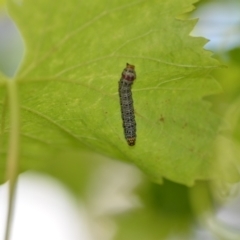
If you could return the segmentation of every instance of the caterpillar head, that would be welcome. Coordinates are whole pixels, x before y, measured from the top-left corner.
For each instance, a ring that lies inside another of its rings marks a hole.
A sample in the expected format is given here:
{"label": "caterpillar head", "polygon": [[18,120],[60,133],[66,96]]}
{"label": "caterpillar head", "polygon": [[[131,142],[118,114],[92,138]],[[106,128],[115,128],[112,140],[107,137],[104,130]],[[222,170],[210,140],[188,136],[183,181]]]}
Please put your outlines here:
{"label": "caterpillar head", "polygon": [[126,67],[123,71],[122,74],[122,78],[126,80],[126,81],[133,82],[136,78],[136,74],[135,69],[134,71],[135,66],[128,63],[127,62]]}

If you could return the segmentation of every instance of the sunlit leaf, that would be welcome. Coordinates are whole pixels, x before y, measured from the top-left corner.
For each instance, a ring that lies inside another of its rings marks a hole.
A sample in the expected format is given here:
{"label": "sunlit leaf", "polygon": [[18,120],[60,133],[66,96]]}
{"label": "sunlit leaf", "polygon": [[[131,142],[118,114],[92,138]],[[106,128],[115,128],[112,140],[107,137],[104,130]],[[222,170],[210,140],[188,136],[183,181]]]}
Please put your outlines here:
{"label": "sunlit leaf", "polygon": [[[20,2],[9,1],[9,12],[19,28],[24,38],[27,50],[25,59],[17,76],[19,87],[21,110],[21,169],[46,169],[63,154],[76,160],[76,150],[80,153],[84,150],[95,152],[117,159],[134,163],[144,171],[153,181],[160,182],[162,177],[190,185],[197,179],[208,179],[212,174],[212,144],[218,125],[218,120],[209,109],[210,104],[202,100],[202,97],[218,92],[218,85],[209,75],[212,69],[218,67],[218,63],[211,58],[211,53],[202,49],[207,40],[188,36],[196,21],[185,21],[175,18],[191,8],[193,0],[147,1],[131,1],[127,0],[113,1],[102,0],[76,1],[72,0],[66,1],[61,0],[57,2],[44,0],[38,1],[25,0]],[[137,125],[137,140],[135,147],[129,147],[124,138],[121,119],[118,92],[118,83],[122,70],[127,62],[136,65],[137,79],[132,87]],[[4,115],[4,131],[1,155],[1,165],[4,165],[6,142],[9,131],[7,115]],[[4,84],[0,88],[1,109],[4,103]],[[66,158],[65,169],[67,173],[69,159]],[[1,171],[1,179],[5,173]]]}

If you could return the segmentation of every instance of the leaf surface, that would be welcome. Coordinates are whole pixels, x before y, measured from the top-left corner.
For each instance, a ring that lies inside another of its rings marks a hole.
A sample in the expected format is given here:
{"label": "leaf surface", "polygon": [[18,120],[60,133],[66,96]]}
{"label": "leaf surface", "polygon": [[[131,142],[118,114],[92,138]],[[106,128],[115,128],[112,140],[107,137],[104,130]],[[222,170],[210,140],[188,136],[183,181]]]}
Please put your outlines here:
{"label": "leaf surface", "polygon": [[[45,0],[37,1],[23,0],[20,5],[13,1],[9,1],[9,11],[23,35],[26,46],[26,56],[16,77],[18,81],[21,107],[21,169],[45,169],[65,152],[69,158],[75,158],[77,152],[89,151],[136,164],[141,169],[156,182],[161,182],[162,177],[191,186],[196,179],[208,179],[212,173],[212,156],[211,149],[218,125],[218,119],[209,109],[209,104],[201,99],[205,96],[215,93],[219,90],[215,80],[208,76],[212,69],[218,67],[218,63],[211,58],[211,54],[203,49],[206,40],[188,36],[196,21],[185,21],[175,18],[191,8],[194,0],[146,1],[131,1],[127,0],[115,1],[100,0],[78,1],[74,0],[53,2]],[[129,147],[124,139],[120,111],[118,92],[118,83],[121,73],[127,62],[136,65],[137,78],[132,88],[137,125],[137,141],[135,147]],[[4,165],[6,142],[9,131],[8,126],[8,117],[4,115],[4,142],[1,154],[1,161]],[[2,107],[4,102],[5,88],[1,85],[0,94]],[[67,172],[69,159],[65,159]],[[5,175],[2,170],[0,176]]]}

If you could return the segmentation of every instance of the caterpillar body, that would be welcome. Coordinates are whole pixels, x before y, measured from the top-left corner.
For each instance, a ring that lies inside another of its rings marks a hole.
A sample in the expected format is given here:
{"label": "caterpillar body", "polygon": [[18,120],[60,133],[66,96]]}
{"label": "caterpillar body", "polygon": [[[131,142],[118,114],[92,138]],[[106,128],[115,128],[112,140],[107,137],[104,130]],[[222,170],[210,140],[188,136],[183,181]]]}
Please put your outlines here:
{"label": "caterpillar body", "polygon": [[126,139],[129,146],[134,146],[136,141],[136,124],[134,110],[131,88],[131,87],[133,83],[136,78],[136,74],[134,69],[134,65],[128,64],[127,62],[125,70],[124,68],[121,78],[119,82],[119,93],[121,109],[121,113],[125,138]]}

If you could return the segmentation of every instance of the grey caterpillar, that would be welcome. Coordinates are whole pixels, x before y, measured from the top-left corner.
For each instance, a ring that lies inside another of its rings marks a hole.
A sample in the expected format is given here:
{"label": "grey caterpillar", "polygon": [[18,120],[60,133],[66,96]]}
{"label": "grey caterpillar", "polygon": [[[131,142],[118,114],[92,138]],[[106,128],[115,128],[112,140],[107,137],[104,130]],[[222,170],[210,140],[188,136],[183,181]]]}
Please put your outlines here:
{"label": "grey caterpillar", "polygon": [[135,69],[134,71],[135,66],[127,63],[125,68],[122,73],[121,79],[119,81],[119,93],[121,109],[121,113],[125,138],[126,139],[129,146],[133,146],[135,145],[136,137],[136,124],[132,96],[131,87],[136,77]]}

